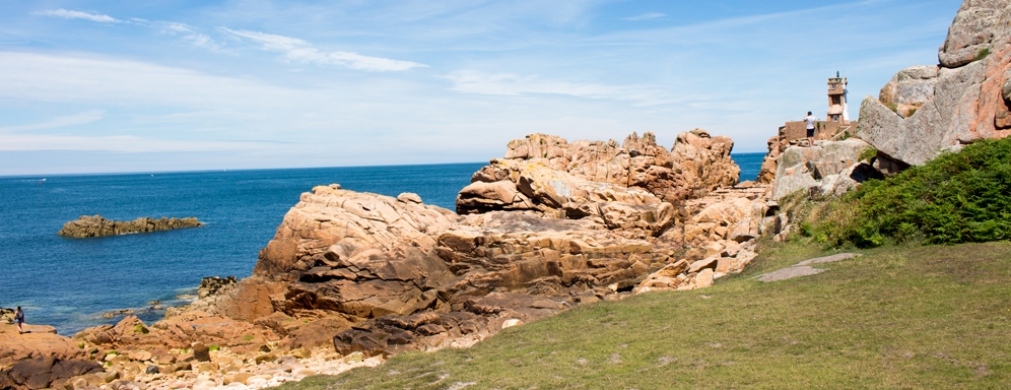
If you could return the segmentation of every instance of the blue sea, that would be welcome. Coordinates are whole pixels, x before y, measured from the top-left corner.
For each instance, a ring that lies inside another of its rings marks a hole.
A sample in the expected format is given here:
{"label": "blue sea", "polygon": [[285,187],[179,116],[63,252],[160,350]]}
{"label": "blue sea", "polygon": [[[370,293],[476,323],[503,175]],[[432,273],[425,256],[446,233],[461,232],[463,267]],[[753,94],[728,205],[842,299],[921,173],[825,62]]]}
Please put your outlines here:
{"label": "blue sea", "polygon": [[[116,322],[119,318],[104,318],[102,314],[121,309],[133,309],[145,322],[162,318],[164,310],[150,310],[151,301],[160,301],[160,305],[178,305],[194,294],[201,277],[234,275],[241,278],[250,275],[259,251],[273,236],[285,213],[313,186],[338,183],[345,189],[395,196],[405,191],[419,194],[424,202],[453,210],[456,193],[469,183],[471,175],[485,163],[427,165],[129,174],[63,175],[0,178],[0,307],[23,306],[28,323],[55,325],[60,334],[69,335],[91,326]],[[165,232],[90,239],[69,239],[56,235],[64,223],[82,216],[98,214],[114,220],[132,220],[143,216],[198,217],[206,226]],[[732,155],[742,169],[741,180],[753,180],[757,175],[764,153]]]}

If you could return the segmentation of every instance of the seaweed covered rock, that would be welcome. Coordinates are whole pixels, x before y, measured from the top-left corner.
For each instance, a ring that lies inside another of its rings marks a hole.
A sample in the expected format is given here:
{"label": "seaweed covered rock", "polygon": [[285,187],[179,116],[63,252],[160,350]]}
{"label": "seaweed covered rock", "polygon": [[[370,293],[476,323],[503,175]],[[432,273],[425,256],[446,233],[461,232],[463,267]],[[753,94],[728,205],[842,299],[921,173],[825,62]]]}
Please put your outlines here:
{"label": "seaweed covered rock", "polygon": [[171,230],[204,226],[196,217],[172,218],[163,217],[159,219],[144,217],[131,221],[119,221],[109,220],[99,215],[83,216],[76,220],[67,222],[58,233],[61,236],[75,238],[85,238],[110,236]]}

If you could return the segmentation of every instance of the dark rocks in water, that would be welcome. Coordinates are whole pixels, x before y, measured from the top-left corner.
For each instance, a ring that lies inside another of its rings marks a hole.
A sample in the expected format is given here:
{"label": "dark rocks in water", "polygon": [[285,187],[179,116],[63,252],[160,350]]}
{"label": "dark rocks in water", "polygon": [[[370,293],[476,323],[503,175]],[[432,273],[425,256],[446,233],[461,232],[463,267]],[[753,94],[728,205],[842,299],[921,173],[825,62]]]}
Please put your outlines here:
{"label": "dark rocks in water", "polygon": [[109,236],[172,230],[177,229],[204,226],[196,217],[172,218],[163,217],[159,219],[144,217],[131,221],[115,221],[106,219],[97,214],[93,216],[82,216],[76,220],[67,222],[58,233],[61,236],[75,238],[85,238]]}
{"label": "dark rocks in water", "polygon": [[216,294],[224,287],[237,283],[237,278],[234,276],[228,276],[224,278],[216,276],[202,278],[200,286],[198,288],[198,298],[205,298]]}

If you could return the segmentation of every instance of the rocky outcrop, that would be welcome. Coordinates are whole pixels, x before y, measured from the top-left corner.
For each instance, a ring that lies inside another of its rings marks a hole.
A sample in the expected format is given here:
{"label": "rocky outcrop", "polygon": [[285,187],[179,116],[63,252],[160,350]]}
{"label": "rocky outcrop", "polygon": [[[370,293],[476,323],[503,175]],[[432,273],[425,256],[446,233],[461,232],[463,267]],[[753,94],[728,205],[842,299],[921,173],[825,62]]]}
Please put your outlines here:
{"label": "rocky outcrop", "polygon": [[[510,142],[504,158],[496,159],[473,176],[472,183],[461,191],[457,201],[457,211],[460,215],[498,210],[536,210],[554,216],[564,215],[567,203],[577,202],[583,205],[570,205],[569,209],[581,207],[589,209],[595,201],[615,201],[625,203],[631,197],[643,198],[639,203],[654,204],[659,201],[671,203],[698,196],[721,186],[731,186],[737,183],[740,170],[729,157],[734,143],[727,137],[711,137],[705,130],[697,129],[679,135],[671,152],[657,146],[653,133],[646,133],[641,138],[633,133],[621,145],[614,141],[577,141],[571,144],[560,137],[538,134]],[[644,192],[653,195],[645,198]]]}
{"label": "rocky outcrop", "polygon": [[[94,356],[105,355],[115,370],[131,378],[149,378],[150,372],[235,372],[234,364],[217,361],[210,344],[257,363],[275,361],[283,354],[305,354],[305,350],[328,345],[330,352],[345,356],[386,356],[403,351],[468,346],[507,327],[538,320],[583,303],[615,299],[637,292],[704,288],[721,276],[740,271],[754,256],[754,238],[775,226],[775,204],[766,201],[766,186],[722,187],[737,180],[738,169],[729,158],[730,140],[695,131],[680,135],[672,153],[656,146],[652,135],[628,137],[624,143],[579,141],[571,144],[558,137],[535,135],[511,143],[505,158],[495,160],[474,175],[474,181],[458,196],[464,215],[422,203],[418,195],[407,193],[394,197],[348,191],[335,184],[312,188],[285,216],[273,239],[261,250],[253,275],[236,283],[220,278],[206,278],[198,300],[185,308],[167,310],[166,319],[149,325],[130,315],[115,325],[91,328],[74,336]],[[666,199],[678,199],[677,207]],[[111,351],[130,351],[114,356]]]}
{"label": "rocky outcrop", "polygon": [[80,350],[70,338],[58,335],[54,327],[43,325],[37,325],[23,324],[25,333],[19,333],[18,327],[13,324],[1,323],[0,328],[0,367],[7,367],[18,361],[39,357],[51,356],[66,360],[71,360],[85,357],[84,351]]}
{"label": "rocky outcrop", "polygon": [[5,322],[0,323],[0,389],[35,389],[48,388],[52,383],[79,375],[102,371],[101,365],[87,360],[88,355],[84,349],[80,348],[74,340],[56,334],[56,329],[50,326],[24,324],[24,333],[20,333],[16,325]]}
{"label": "rocky outcrop", "polygon": [[879,101],[886,106],[890,108],[903,118],[908,117],[925,105],[934,95],[934,90],[940,69],[936,66],[913,66],[900,71],[880,90]]}
{"label": "rocky outcrop", "polygon": [[896,161],[900,165],[922,165],[942,152],[958,150],[961,146],[981,139],[1006,137],[1011,134],[1011,111],[1003,90],[1011,75],[1011,5],[1004,1],[984,0],[965,0],[959,10],[939,51],[940,66],[934,78],[933,67],[913,67],[902,71],[883,89],[880,99],[868,97],[861,104],[858,136],[873,145],[885,158]]}
{"label": "rocky outcrop", "polygon": [[778,133],[767,141],[767,153],[763,160],[759,173],[755,181],[761,184],[772,184],[776,179],[776,174],[780,157],[790,147],[810,147],[826,141],[838,141],[848,139],[854,135],[858,123],[854,121],[840,122],[825,121],[817,123],[817,130],[813,145],[807,140],[804,122],[788,122],[783,126],[779,128]]}
{"label": "rocky outcrop", "polygon": [[34,358],[21,360],[6,369],[0,369],[0,389],[40,389],[58,387],[53,384],[64,384],[67,379],[81,375],[99,373],[104,371],[101,365],[93,361],[83,360],[67,360],[52,356],[42,356]]}
{"label": "rocky outcrop", "polygon": [[855,137],[842,141],[824,141],[812,147],[789,147],[779,159],[773,188],[772,199],[778,200],[797,191],[815,189],[818,194],[831,195],[840,195],[853,187],[858,179],[862,182],[867,174],[875,177],[873,173],[867,173],[865,168],[857,170],[855,176],[850,169],[852,177],[842,174],[859,162],[860,156],[866,151],[873,148],[867,143]]}
{"label": "rocky outcrop", "polygon": [[[464,337],[483,338],[498,331],[502,324],[535,320],[577,304],[629,293],[650,274],[676,262],[686,245],[708,246],[693,252],[697,259],[714,254],[740,260],[725,264],[720,275],[740,270],[749,260],[740,247],[756,238],[763,215],[751,219],[753,201],[764,205],[764,187],[744,190],[735,205],[748,209],[747,218],[730,220],[731,227],[713,226],[687,230],[687,237],[670,233],[676,221],[695,223],[687,213],[702,212],[702,205],[686,203],[737,179],[738,169],[728,157],[733,143],[723,137],[711,137],[702,130],[681,134],[671,153],[657,146],[652,135],[628,137],[624,143],[579,141],[571,144],[561,138],[537,134],[510,143],[506,156],[479,170],[457,199],[461,216],[406,195],[392,197],[342,190],[339,185],[316,187],[288,212],[274,238],[262,251],[253,276],[225,290],[204,312],[263,325],[289,345],[295,331],[286,327],[294,319],[328,317],[356,325],[333,340],[336,350],[385,355],[405,348],[438,349]],[[689,188],[676,196],[662,185]],[[663,197],[681,199],[680,210]]]}
{"label": "rocky outcrop", "polygon": [[203,226],[202,222],[193,217],[181,218],[168,218],[164,217],[157,219],[142,217],[132,221],[115,221],[106,219],[97,214],[93,216],[82,216],[76,220],[67,222],[58,233],[61,236],[75,238],[85,238],[110,236],[161,231]]}

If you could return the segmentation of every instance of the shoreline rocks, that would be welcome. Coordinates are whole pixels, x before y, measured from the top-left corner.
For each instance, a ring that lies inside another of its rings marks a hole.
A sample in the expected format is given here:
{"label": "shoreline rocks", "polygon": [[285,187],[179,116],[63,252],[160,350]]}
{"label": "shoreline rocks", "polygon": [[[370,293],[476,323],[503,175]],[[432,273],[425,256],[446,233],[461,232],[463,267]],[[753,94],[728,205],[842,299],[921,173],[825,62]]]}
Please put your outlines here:
{"label": "shoreline rocks", "polygon": [[[737,183],[739,168],[728,158],[733,144],[727,137],[711,137],[701,129],[681,134],[670,151],[655,145],[653,135],[629,136],[622,147],[615,142],[566,141],[554,136],[536,135],[512,142],[506,156],[475,173],[474,185],[490,184],[474,208],[462,215],[423,203],[417,195],[406,193],[394,197],[343,190],[339,185],[317,186],[287,212],[273,239],[262,249],[252,276],[243,279],[212,277],[202,279],[197,299],[188,306],[168,308],[164,319],[148,325],[125,310],[119,323],[89,328],[68,339],[87,359],[101,363],[109,373],[91,373],[67,380],[69,385],[129,385],[258,388],[277,383],[269,377],[293,380],[312,375],[361,364],[375,364],[401,351],[467,347],[506,328],[548,317],[581,304],[619,299],[637,292],[705,288],[720,276],[740,271],[754,256],[754,238],[767,231],[773,209],[767,201],[768,187],[752,185],[727,189]],[[510,198],[525,199],[510,206],[493,202]],[[457,199],[467,199],[467,187]],[[557,157],[531,157],[530,153]]]}
{"label": "shoreline rocks", "polygon": [[60,236],[74,238],[84,238],[103,237],[139,233],[146,233],[204,226],[196,217],[172,218],[163,217],[159,219],[144,217],[131,221],[119,221],[109,220],[99,215],[92,216],[81,216],[79,219],[67,222],[58,233]]}

